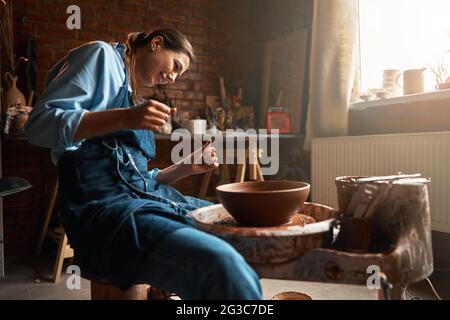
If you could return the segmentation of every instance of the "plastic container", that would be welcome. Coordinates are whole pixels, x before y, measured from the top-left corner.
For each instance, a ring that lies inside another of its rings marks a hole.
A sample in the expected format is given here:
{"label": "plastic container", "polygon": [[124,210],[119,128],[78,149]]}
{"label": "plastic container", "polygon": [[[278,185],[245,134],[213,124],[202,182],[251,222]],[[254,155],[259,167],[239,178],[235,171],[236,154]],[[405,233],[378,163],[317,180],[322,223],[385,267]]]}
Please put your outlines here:
{"label": "plastic container", "polygon": [[279,129],[279,133],[290,133],[291,131],[291,116],[287,108],[279,107],[275,107],[277,108],[271,108],[268,110],[267,119],[267,129],[270,131],[275,129]]}

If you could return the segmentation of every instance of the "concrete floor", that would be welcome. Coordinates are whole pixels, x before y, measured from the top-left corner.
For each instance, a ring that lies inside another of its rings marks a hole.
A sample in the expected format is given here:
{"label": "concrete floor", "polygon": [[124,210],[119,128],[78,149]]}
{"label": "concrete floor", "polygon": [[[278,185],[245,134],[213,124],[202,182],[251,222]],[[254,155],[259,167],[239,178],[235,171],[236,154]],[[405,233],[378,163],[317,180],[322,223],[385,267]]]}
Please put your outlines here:
{"label": "concrete floor", "polygon": [[[0,300],[10,299],[57,300],[63,299],[72,300],[90,300],[90,282],[82,278],[81,289],[69,290],[66,285],[67,276],[64,272],[58,285],[51,282],[52,265],[53,261],[47,257],[6,257],[6,276],[0,280]],[[339,285],[321,283],[262,279],[264,299],[270,299],[277,293],[289,291],[295,291],[307,294],[314,300],[373,300],[378,298],[376,290],[370,290],[363,286]],[[431,278],[436,288],[443,299],[450,299],[450,270],[437,270]],[[423,281],[408,288],[408,293],[423,299],[435,299],[427,282]]]}

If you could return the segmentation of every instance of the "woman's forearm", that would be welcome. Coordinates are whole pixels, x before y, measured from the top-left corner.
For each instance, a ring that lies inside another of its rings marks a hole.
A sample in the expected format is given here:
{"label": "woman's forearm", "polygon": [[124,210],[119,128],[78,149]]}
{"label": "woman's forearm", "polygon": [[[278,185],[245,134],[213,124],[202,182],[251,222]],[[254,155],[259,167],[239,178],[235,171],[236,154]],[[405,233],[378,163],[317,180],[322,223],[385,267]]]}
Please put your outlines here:
{"label": "woman's forearm", "polygon": [[[127,108],[123,109],[113,109],[109,110],[85,113],[78,127],[74,137],[75,141],[91,138],[129,128],[132,129],[137,126],[133,121],[134,116],[132,109]],[[192,174],[193,173],[189,170],[190,166],[180,162],[172,165],[158,172],[156,179],[159,183],[170,185]],[[163,124],[165,120],[155,119],[151,119],[142,125],[150,127]],[[138,119],[145,119],[145,115],[136,114]]]}
{"label": "woman's forearm", "polygon": [[[170,185],[188,176],[203,173],[216,169],[219,165],[215,149],[212,145],[212,140],[210,140],[200,148],[196,150],[185,158],[166,168],[158,172],[156,176],[157,182]],[[199,156],[203,157],[201,163],[197,163],[197,157]],[[189,160],[191,161],[184,161]]]}
{"label": "woman's forearm", "polygon": [[141,130],[142,129],[158,131],[160,127],[164,125],[169,118],[171,113],[175,110],[157,101],[149,100],[137,106],[133,106],[132,108],[114,109],[102,111],[88,112],[84,114],[75,134],[74,139],[76,141],[106,134],[125,129]]}
{"label": "woman's forearm", "polygon": [[192,174],[189,170],[188,165],[181,163],[177,163],[170,166],[159,171],[156,177],[157,182],[160,183],[164,184],[171,185],[180,180]]}
{"label": "woman's forearm", "polygon": [[87,139],[106,134],[121,130],[127,128],[127,109],[113,109],[109,110],[93,112],[86,112],[82,118],[74,137],[74,141],[78,141],[83,139]]}

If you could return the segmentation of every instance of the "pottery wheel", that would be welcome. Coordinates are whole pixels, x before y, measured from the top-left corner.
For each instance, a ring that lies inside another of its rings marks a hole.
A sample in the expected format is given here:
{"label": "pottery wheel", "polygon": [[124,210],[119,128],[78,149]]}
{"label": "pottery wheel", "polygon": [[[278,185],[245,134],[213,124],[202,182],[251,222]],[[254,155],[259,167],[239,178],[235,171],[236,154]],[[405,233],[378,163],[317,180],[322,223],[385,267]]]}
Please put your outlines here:
{"label": "pottery wheel", "polygon": [[249,263],[278,263],[296,258],[312,248],[322,247],[327,242],[334,218],[335,211],[330,207],[309,203],[305,203],[303,211],[294,215],[290,222],[276,227],[246,227],[240,226],[221,204],[204,207],[189,213],[196,223],[198,228],[204,231],[215,235],[230,243],[240,252]]}
{"label": "pottery wheel", "polygon": [[[311,217],[300,213],[296,213],[291,219],[288,223],[279,226],[271,227],[274,228],[285,228],[289,226],[303,226],[306,224],[315,222],[314,218]],[[224,217],[220,220],[214,221],[211,223],[215,224],[228,226],[233,227],[244,227],[246,226],[241,226],[227,211],[228,217]]]}

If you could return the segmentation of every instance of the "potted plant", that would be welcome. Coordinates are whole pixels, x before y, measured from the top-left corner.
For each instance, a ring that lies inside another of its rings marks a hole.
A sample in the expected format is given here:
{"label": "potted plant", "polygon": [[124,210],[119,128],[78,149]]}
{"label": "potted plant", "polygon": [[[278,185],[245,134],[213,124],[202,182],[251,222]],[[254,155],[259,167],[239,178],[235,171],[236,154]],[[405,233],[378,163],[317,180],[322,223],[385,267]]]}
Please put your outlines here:
{"label": "potted plant", "polygon": [[[446,64],[445,53],[441,61],[435,66],[429,66],[432,73],[433,73],[436,83],[436,88],[437,90],[441,90],[450,89],[450,75],[448,71],[447,62]],[[450,53],[449,49],[446,53]]]}

